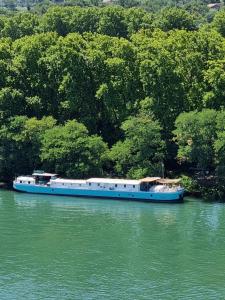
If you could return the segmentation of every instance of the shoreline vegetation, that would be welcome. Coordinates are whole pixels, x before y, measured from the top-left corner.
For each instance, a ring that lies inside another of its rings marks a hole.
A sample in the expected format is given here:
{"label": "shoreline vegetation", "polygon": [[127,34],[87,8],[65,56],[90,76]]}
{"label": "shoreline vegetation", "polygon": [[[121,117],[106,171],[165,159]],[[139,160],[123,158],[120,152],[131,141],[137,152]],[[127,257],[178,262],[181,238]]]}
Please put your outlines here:
{"label": "shoreline vegetation", "polygon": [[188,192],[212,200],[225,200],[225,14],[224,3],[212,10],[207,5],[211,2],[202,0],[178,2],[174,0],[164,3],[159,0],[149,1],[114,1],[115,5],[106,5],[101,1],[83,1],[57,3],[49,2],[31,3],[27,12],[18,11],[10,6],[0,11],[0,181],[10,183],[15,176],[22,173],[29,174],[35,169],[43,169],[58,173],[63,177],[79,178],[98,177],[141,178],[147,176],[161,176],[165,169],[165,177],[175,178],[182,177],[182,183]]}

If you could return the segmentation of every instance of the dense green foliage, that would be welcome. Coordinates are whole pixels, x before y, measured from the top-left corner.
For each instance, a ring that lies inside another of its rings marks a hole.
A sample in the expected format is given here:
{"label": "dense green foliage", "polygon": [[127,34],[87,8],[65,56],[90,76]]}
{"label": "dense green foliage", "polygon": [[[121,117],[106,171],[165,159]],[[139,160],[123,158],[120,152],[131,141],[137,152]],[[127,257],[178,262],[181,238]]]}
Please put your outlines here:
{"label": "dense green foliage", "polygon": [[[206,15],[187,8],[184,4],[183,8],[172,6],[155,13],[140,8],[116,6],[99,7],[95,6],[52,6],[43,14],[26,13],[2,14],[0,20],[0,177],[6,180],[21,172],[28,173],[34,168],[44,167],[50,171],[56,171],[63,175],[77,177],[83,177],[99,175],[110,175],[136,178],[148,175],[160,175],[163,163],[168,171],[177,173],[177,169],[190,173],[196,168],[222,176],[225,159],[225,120],[224,116],[225,96],[225,48],[223,10],[218,12],[209,24]],[[122,6],[129,7],[125,0]]]}
{"label": "dense green foliage", "polygon": [[43,135],[47,129],[53,128],[56,122],[52,117],[43,117],[40,121],[35,118],[28,118],[25,116],[17,116],[8,119],[5,123],[1,125],[0,132],[1,147],[0,148],[0,163],[1,175],[4,176],[4,179],[9,179],[14,174],[20,174],[22,169],[25,174],[27,172],[28,174],[33,171],[34,167],[40,163],[40,154],[41,142],[43,139]]}
{"label": "dense green foliage", "polygon": [[67,176],[80,177],[86,177],[92,174],[100,175],[103,173],[102,166],[104,159],[104,155],[107,149],[107,145],[103,142],[101,138],[97,136],[89,136],[87,130],[84,125],[74,120],[67,122],[64,126],[60,125],[45,131],[42,141],[41,154],[41,158],[47,168],[55,169],[57,172],[65,174]]}
{"label": "dense green foliage", "polygon": [[121,127],[124,132],[125,138],[123,141],[118,141],[112,148],[110,152],[110,157],[115,164],[115,170],[116,174],[132,178],[139,178],[144,177],[150,175],[155,175],[160,173],[160,164],[163,160],[165,156],[165,146],[160,133],[161,129],[158,122],[153,120],[151,117],[144,115],[140,115],[136,117],[131,117],[123,123]]}
{"label": "dense green foliage", "polygon": [[206,109],[199,112],[193,111],[195,112],[184,113],[180,114],[175,123],[176,129],[174,130],[175,138],[179,146],[178,154],[178,158],[192,162],[193,162],[200,168],[209,169],[216,166],[220,166],[225,163],[224,157],[225,151],[225,111],[218,111],[210,109]]}

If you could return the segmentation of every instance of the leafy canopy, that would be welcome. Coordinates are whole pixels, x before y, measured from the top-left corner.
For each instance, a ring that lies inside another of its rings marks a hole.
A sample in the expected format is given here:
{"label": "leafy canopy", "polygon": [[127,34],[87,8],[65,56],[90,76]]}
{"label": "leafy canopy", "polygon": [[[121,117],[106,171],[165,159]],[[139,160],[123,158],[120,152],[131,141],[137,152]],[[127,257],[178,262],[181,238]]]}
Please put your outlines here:
{"label": "leafy canopy", "polygon": [[41,155],[42,160],[47,169],[56,171],[56,172],[64,174],[69,177],[81,177],[83,178],[91,176],[101,175],[103,172],[104,155],[107,149],[107,145],[103,142],[102,138],[95,135],[89,135],[85,126],[75,120],[70,120],[64,125],[59,125],[45,132],[42,140]]}
{"label": "leafy canopy", "polygon": [[146,115],[140,115],[135,117],[131,117],[123,123],[121,127],[124,133],[125,139],[116,143],[112,148],[109,155],[111,159],[114,163],[115,172],[121,176],[124,176],[132,178],[139,178],[145,176],[149,176],[159,174],[160,170],[160,166],[165,154],[165,144],[162,140],[161,135],[161,128],[158,122],[151,117]]}

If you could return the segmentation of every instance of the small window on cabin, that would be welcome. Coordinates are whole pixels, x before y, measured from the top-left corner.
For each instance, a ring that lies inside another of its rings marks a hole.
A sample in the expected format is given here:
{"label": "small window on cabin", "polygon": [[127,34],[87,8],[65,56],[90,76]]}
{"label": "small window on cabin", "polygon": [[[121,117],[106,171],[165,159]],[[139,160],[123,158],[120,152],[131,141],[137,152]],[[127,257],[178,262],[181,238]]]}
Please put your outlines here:
{"label": "small window on cabin", "polygon": [[115,184],[115,187],[117,187],[117,184]]}
{"label": "small window on cabin", "polygon": [[30,181],[28,181],[28,184],[30,184]]}
{"label": "small window on cabin", "polygon": [[91,186],[91,183],[89,183],[89,186]]}
{"label": "small window on cabin", "polygon": [[126,184],[124,186],[126,189]]}
{"label": "small window on cabin", "polygon": [[133,188],[135,188],[135,185],[133,185]]}
{"label": "small window on cabin", "polygon": [[100,186],[100,183],[98,183],[98,186]]}
{"label": "small window on cabin", "polygon": [[22,181],[19,182],[22,183]]}

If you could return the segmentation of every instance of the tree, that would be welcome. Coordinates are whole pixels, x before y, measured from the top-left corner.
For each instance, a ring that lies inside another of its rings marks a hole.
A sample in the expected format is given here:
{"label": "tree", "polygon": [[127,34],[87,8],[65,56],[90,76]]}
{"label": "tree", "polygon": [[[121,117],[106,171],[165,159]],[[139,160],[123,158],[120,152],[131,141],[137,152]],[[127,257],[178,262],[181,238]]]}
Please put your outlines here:
{"label": "tree", "polygon": [[[58,107],[57,100],[57,90],[55,87],[55,81],[50,80],[48,76],[48,70],[46,64],[44,63],[44,59],[47,49],[54,46],[58,39],[57,33],[48,33],[44,34],[40,34],[24,37],[15,41],[12,46],[12,57],[10,69],[10,77],[9,81],[11,86],[25,96],[23,97],[26,102],[22,108],[25,109],[25,113],[30,117],[35,116],[39,118],[43,117],[45,115],[51,115],[56,118],[57,114],[56,107]],[[19,111],[18,114],[22,114]]]}
{"label": "tree", "polygon": [[120,5],[124,7],[131,7],[138,6],[140,4],[139,1],[140,0],[115,0],[115,4]]}
{"label": "tree", "polygon": [[223,177],[225,174],[225,167],[224,169],[225,163],[225,111],[223,110],[217,113],[216,124],[216,129],[217,137],[214,143],[215,156],[215,160],[218,168],[223,169]]}
{"label": "tree", "polygon": [[175,140],[178,145],[178,154],[177,156],[180,161],[186,161],[195,164],[198,168],[209,169],[214,166],[214,160],[215,156],[214,151],[214,143],[217,137],[217,132],[216,128],[217,124],[217,111],[208,109],[205,109],[200,112],[192,111],[194,112],[184,113],[180,114],[176,120],[175,125],[176,128],[173,132],[175,136]]}
{"label": "tree", "polygon": [[120,128],[121,124],[132,112],[136,99],[142,96],[141,84],[139,78],[139,73],[138,66],[136,63],[136,53],[135,49],[131,43],[124,39],[113,38],[99,35],[95,37],[88,35],[86,39],[88,44],[88,50],[86,56],[88,67],[90,73],[91,85],[95,90],[92,90],[94,98],[91,103],[94,107],[96,113],[92,123],[93,125],[95,121],[97,133],[102,135],[104,139],[111,145],[120,137],[121,132]]}
{"label": "tree", "polygon": [[1,32],[2,36],[11,38],[14,40],[22,37],[26,35],[31,35],[35,33],[38,27],[39,23],[39,19],[36,15],[29,13],[19,13],[14,16],[9,17],[5,20],[4,27]]}
{"label": "tree", "polygon": [[9,62],[11,62],[11,40],[8,38],[3,38],[1,39],[0,40],[0,74],[1,72],[0,81],[0,89],[5,87],[7,85],[7,81],[9,77],[10,69]]}
{"label": "tree", "polygon": [[5,119],[9,118],[16,115],[21,115],[25,114],[25,102],[24,95],[19,91],[10,87],[5,87],[0,90],[0,123],[4,123]]}
{"label": "tree", "polygon": [[224,38],[225,36],[225,9],[223,9],[221,10],[215,14],[215,15],[212,22],[212,27],[214,27]]}
{"label": "tree", "polygon": [[120,176],[124,176],[132,178],[140,178],[146,176],[159,175],[160,171],[160,167],[165,155],[165,144],[161,136],[161,128],[158,122],[154,120],[150,116],[140,115],[136,117],[131,117],[122,124],[122,129],[124,132],[125,139],[123,141],[119,141],[111,148],[109,156],[114,164],[114,169],[116,174]]}
{"label": "tree", "polygon": [[28,174],[33,171],[33,169],[40,166],[40,160],[39,156],[42,136],[47,129],[51,128],[55,125],[56,121],[51,117],[45,117],[40,120],[33,118],[30,119],[25,116],[16,116],[5,121],[5,124],[0,126],[0,176],[6,180],[10,180],[17,174],[22,174],[20,173]]}
{"label": "tree", "polygon": [[85,8],[76,7],[72,8],[71,7],[72,13],[73,12],[70,18],[70,31],[73,32],[77,32],[81,34],[85,32],[97,32],[100,16],[100,11],[98,8],[94,7],[88,8],[90,7]]}
{"label": "tree", "polygon": [[40,30],[44,31],[45,32],[56,32],[60,35],[64,36],[70,32],[70,19],[73,13],[73,11],[71,8],[67,7],[54,6],[49,8],[47,12],[45,13],[41,19],[40,24]]}
{"label": "tree", "polygon": [[103,8],[100,12],[100,18],[97,31],[102,34],[108,35],[111,36],[126,37],[127,35],[127,27],[125,21],[124,11],[122,8],[118,7],[108,6],[110,7]]}
{"label": "tree", "polygon": [[170,31],[168,34],[157,30],[149,36],[144,33],[137,34],[133,36],[133,42],[139,50],[138,59],[140,66],[140,76],[143,86],[144,92],[144,96],[152,99],[151,110],[159,121],[163,128],[166,140],[170,140],[175,120],[179,114],[185,111],[202,110],[205,105],[204,95],[208,88],[205,80],[204,73],[207,69],[209,65],[208,60],[218,60],[224,56],[224,43],[222,37],[214,31],[208,31],[202,29],[198,31],[189,32],[182,30]]}
{"label": "tree", "polygon": [[163,30],[164,31],[168,31],[174,29],[181,29],[192,30],[197,29],[196,24],[196,20],[195,20],[193,15],[183,9],[179,8],[164,8],[158,15],[154,23],[155,27],[157,27]]}
{"label": "tree", "polygon": [[57,77],[58,90],[57,99],[59,99],[59,114],[62,122],[74,118],[83,123],[88,128],[91,133],[101,134],[104,140],[112,144],[117,140],[120,134],[120,125],[127,117],[131,111],[137,97],[140,96],[140,82],[138,79],[138,69],[135,62],[136,58],[136,54],[132,44],[124,39],[113,38],[101,35],[85,34],[83,39],[80,35],[73,33],[64,38],[60,38],[56,47],[53,47],[49,50],[44,62],[49,71],[49,75],[54,81]]}
{"label": "tree", "polygon": [[205,92],[204,97],[205,107],[209,108],[220,109],[225,107],[225,93],[224,89],[225,81],[225,60],[223,59],[219,59],[215,60],[211,60],[208,65],[208,69],[206,71],[205,69],[205,74],[204,78],[207,85],[207,91]]}
{"label": "tree", "polygon": [[132,8],[125,10],[125,21],[127,25],[127,27],[128,35],[130,36],[136,32],[137,32],[142,29],[149,28],[153,28],[153,24],[152,26],[153,20],[153,15],[149,13],[148,14],[145,10],[136,8]]}
{"label": "tree", "polygon": [[45,132],[42,142],[41,154],[41,158],[45,166],[49,169],[61,174],[64,174],[69,177],[80,178],[84,178],[90,176],[97,176],[103,174],[103,168],[104,156],[108,146],[103,142],[101,138],[95,135],[89,135],[85,126],[75,120],[70,120],[64,125],[55,126],[55,127]]}

